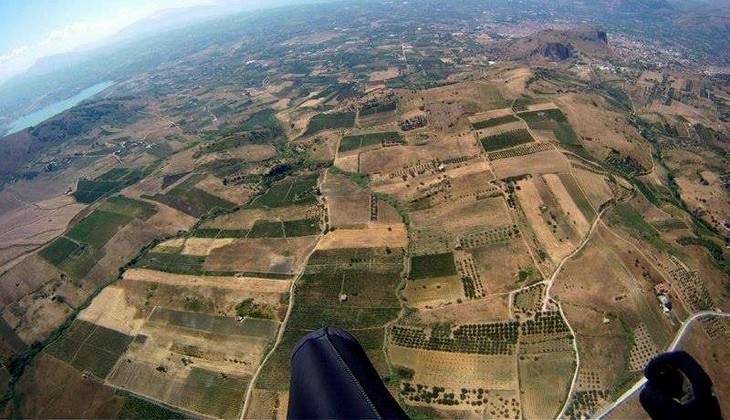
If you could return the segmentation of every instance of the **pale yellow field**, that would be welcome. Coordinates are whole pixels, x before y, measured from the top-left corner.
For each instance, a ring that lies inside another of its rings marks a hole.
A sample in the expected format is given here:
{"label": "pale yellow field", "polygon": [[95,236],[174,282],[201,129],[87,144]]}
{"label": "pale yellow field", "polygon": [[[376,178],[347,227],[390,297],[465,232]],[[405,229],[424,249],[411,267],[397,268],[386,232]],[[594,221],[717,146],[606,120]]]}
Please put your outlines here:
{"label": "pale yellow field", "polygon": [[191,237],[185,239],[182,254],[188,255],[205,256],[209,255],[214,249],[221,248],[234,242],[234,238],[223,238],[219,239],[213,238],[207,238]]}
{"label": "pale yellow field", "polygon": [[612,192],[606,181],[604,176],[593,172],[577,168],[573,169],[576,180],[595,209],[597,209],[605,202],[613,198]]}
{"label": "pale yellow field", "polygon": [[406,283],[406,287],[403,293],[410,307],[422,308],[429,307],[436,307],[450,303],[455,303],[457,299],[464,299],[462,280],[457,276],[447,276],[449,277],[429,278],[425,279],[411,280]]}
{"label": "pale yellow field", "polygon": [[530,173],[534,174],[568,172],[571,168],[568,160],[563,154],[556,150],[548,150],[528,155],[501,159],[491,162],[492,167],[495,172],[497,177],[501,179]]}
{"label": "pale yellow field", "polygon": [[390,67],[385,70],[371,72],[369,76],[369,81],[381,81],[391,79],[399,76],[400,70],[396,67]]}
{"label": "pale yellow field", "polygon": [[544,204],[531,178],[517,182],[521,189],[516,190],[516,195],[527,218],[540,243],[544,246],[547,253],[553,261],[558,261],[572,252],[573,246],[570,242],[566,241],[560,242],[551,231],[548,225],[544,220],[539,207]]}
{"label": "pale yellow field", "polygon": [[128,304],[125,290],[117,286],[109,286],[101,291],[100,295],[97,295],[89,306],[79,314],[78,318],[128,335],[134,335],[144,322],[144,318],[134,318],[137,310],[134,306]]}
{"label": "pale yellow field", "polygon": [[151,282],[186,287],[211,287],[243,292],[272,293],[282,293],[289,291],[290,280],[269,279],[251,277],[199,276],[191,275],[175,274],[145,269],[133,268],[125,271],[123,278],[126,281],[138,281]]}
{"label": "pale yellow field", "polygon": [[513,390],[518,388],[516,356],[510,355],[488,355],[434,351],[416,349],[398,346],[390,346],[389,353],[392,364],[411,368],[415,370],[413,382],[454,388],[481,388],[499,390]]}
{"label": "pale yellow field", "polygon": [[484,112],[477,113],[467,119],[472,123],[474,123],[504,116],[513,114],[512,108],[504,108],[502,109],[497,109]]}
{"label": "pale yellow field", "polygon": [[573,374],[573,365],[575,357],[573,353],[565,352],[563,353],[532,355],[527,355],[519,363],[520,385],[522,393],[522,403],[524,419],[537,419],[554,418],[559,412],[565,399]]}
{"label": "pale yellow field", "polygon": [[587,234],[590,229],[590,223],[579,209],[564,185],[558,176],[553,174],[546,174],[542,176],[546,183],[557,199],[558,203],[568,219],[573,225],[581,236]]}
{"label": "pale yellow field", "polygon": [[337,155],[334,162],[335,166],[343,171],[355,173],[359,172],[360,157],[360,153],[343,156]]}
{"label": "pale yellow field", "polygon": [[402,223],[388,225],[384,224],[369,224],[365,229],[338,229],[323,236],[317,247],[319,249],[365,248],[378,247],[403,248],[407,246],[407,231]]}

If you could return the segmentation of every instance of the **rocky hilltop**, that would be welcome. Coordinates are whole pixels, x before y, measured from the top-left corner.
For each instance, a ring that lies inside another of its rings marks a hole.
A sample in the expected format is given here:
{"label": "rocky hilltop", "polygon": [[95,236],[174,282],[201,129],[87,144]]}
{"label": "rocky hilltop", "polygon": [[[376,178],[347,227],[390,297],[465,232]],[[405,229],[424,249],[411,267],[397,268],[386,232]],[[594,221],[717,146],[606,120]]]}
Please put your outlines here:
{"label": "rocky hilltop", "polygon": [[515,60],[546,60],[561,61],[576,58],[582,56],[603,56],[609,54],[609,46],[607,33],[601,29],[589,28],[591,29],[567,30],[544,30],[525,37],[505,41],[496,46],[497,53],[504,58]]}

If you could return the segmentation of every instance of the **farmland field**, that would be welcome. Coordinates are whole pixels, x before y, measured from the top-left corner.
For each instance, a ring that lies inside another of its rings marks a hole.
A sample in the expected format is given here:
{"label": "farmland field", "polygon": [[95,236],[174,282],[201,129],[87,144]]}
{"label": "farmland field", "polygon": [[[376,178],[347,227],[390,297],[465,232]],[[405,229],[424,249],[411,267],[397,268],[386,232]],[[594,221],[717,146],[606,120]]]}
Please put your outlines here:
{"label": "farmland field", "polygon": [[510,114],[504,116],[482,121],[472,124],[473,130],[481,130],[481,129],[493,127],[518,121],[520,120],[514,116]]}
{"label": "farmland field", "polygon": [[314,116],[310,121],[305,134],[313,134],[322,130],[346,128],[352,127],[354,123],[355,113],[351,112],[341,112],[343,113],[325,114],[319,114]]}
{"label": "farmland field", "polygon": [[132,341],[132,337],[123,334],[113,330],[83,321],[77,320],[68,331],[50,346],[46,349],[50,354],[69,363],[80,371],[88,371],[100,378],[106,377],[118,359]]}
{"label": "farmland field", "polygon": [[453,253],[441,253],[443,254],[425,255],[411,257],[410,265],[411,265],[410,277],[415,280],[425,278],[442,277],[456,274],[456,270]]}
{"label": "farmland field", "polygon": [[63,236],[54,241],[40,252],[40,255],[53,264],[57,266],[64,262],[70,256],[82,250],[82,246],[75,242]]}
{"label": "farmland field", "polygon": [[378,145],[386,143],[403,143],[404,141],[403,137],[400,133],[394,132],[379,132],[377,133],[371,133],[355,135],[349,135],[342,138],[339,148],[340,153],[370,146]]}
{"label": "farmland field", "polygon": [[306,176],[308,177],[292,178],[286,179],[275,184],[264,194],[256,199],[250,206],[252,208],[271,208],[282,207],[292,205],[309,205],[317,203],[314,191],[317,181],[317,176]]}
{"label": "farmland field", "polygon": [[109,171],[92,180],[82,178],[79,181],[74,195],[79,202],[86,203],[92,203],[100,198],[111,194],[118,191],[124,187],[136,183],[141,179],[143,175],[141,171],[135,169],[121,168],[114,168]]}
{"label": "farmland field", "polygon": [[132,220],[132,216],[116,213],[112,213],[102,210],[96,210],[80,221],[65,234],[68,238],[91,245],[98,249],[104,246],[117,232],[122,226]]}
{"label": "farmland field", "polygon": [[200,217],[208,213],[215,208],[228,209],[234,208],[236,204],[225,199],[211,194],[195,186],[206,177],[202,174],[193,174],[165,194],[156,194],[153,196],[146,197],[162,203],[195,217]]}
{"label": "farmland field", "polygon": [[519,129],[483,138],[480,141],[487,152],[491,152],[528,143],[534,142],[534,140],[528,131],[523,129]]}

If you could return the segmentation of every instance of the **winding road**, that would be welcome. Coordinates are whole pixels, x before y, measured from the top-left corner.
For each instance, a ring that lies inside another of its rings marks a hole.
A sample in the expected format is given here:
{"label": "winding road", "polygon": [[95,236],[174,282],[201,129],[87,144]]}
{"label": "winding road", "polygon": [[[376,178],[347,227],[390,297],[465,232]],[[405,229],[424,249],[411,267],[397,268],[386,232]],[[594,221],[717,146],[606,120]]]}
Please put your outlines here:
{"label": "winding road", "polygon": [[[666,351],[672,351],[676,349],[679,343],[686,333],[693,322],[701,318],[709,316],[730,317],[730,313],[726,313],[711,311],[702,311],[694,314],[685,321],[683,322],[674,339]],[[646,378],[644,376],[638,381],[615,401],[602,409],[602,411],[595,415],[594,418],[599,419],[605,418],[619,406],[643,387],[646,382]]]}

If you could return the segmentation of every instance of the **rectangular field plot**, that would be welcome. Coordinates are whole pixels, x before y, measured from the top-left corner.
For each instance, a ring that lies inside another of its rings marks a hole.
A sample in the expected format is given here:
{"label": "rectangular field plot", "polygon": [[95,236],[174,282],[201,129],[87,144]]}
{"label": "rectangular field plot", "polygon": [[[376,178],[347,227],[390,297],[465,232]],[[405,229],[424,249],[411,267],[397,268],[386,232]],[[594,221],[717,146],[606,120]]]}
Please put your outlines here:
{"label": "rectangular field plot", "polygon": [[523,412],[526,419],[553,418],[558,414],[567,395],[572,378],[575,364],[575,355],[571,352],[558,353],[520,358],[519,362],[520,388],[523,393],[522,398]]}
{"label": "rectangular field plot", "polygon": [[156,252],[148,252],[144,257],[138,260],[134,265],[135,267],[180,274],[203,274],[205,270],[203,268],[206,257],[202,256],[177,254],[178,253]]}
{"label": "rectangular field plot", "polygon": [[[295,305],[288,325],[293,329],[314,329],[325,326],[334,325],[349,329],[358,328],[381,327],[396,317],[400,307],[395,294],[395,289],[400,280],[396,273],[378,273],[367,271],[345,270],[334,270],[315,274],[305,274],[299,281],[296,288]],[[340,299],[341,295],[347,296],[345,300]]]}
{"label": "rectangular field plot", "polygon": [[318,221],[313,219],[302,219],[298,220],[280,221],[257,220],[251,230],[248,236],[250,238],[260,238],[265,237],[274,238],[293,237],[319,235],[321,232]]}
{"label": "rectangular field plot", "polygon": [[79,242],[83,242],[91,245],[97,248],[101,248],[115,235],[118,230],[132,220],[131,216],[114,213],[101,210],[96,210],[90,214],[75,225],[67,232],[66,236]]}
{"label": "rectangular field plot", "polygon": [[390,330],[389,335],[391,344],[398,346],[445,352],[458,353],[504,355],[513,354],[519,333],[518,322],[495,322],[482,324],[465,324],[452,329],[451,325],[432,325],[430,332],[423,328],[394,325]]}
{"label": "rectangular field plot", "polygon": [[120,190],[124,187],[133,184],[142,179],[143,174],[140,170],[125,168],[114,168],[91,181],[83,178],[79,180],[76,191],[73,194],[78,201],[87,204],[92,203],[102,197],[111,194]]}
{"label": "rectangular field plot", "polygon": [[315,133],[319,131],[330,129],[347,128],[354,126],[355,112],[341,112],[343,113],[323,114],[314,115],[310,121],[305,134],[307,135]]}
{"label": "rectangular field plot", "polygon": [[590,202],[582,190],[573,176],[569,174],[557,174],[560,180],[580,211],[587,221],[591,221],[595,216],[595,212]]}
{"label": "rectangular field plot", "polygon": [[492,355],[472,354],[425,350],[398,346],[391,346],[389,351],[393,365],[406,367],[414,371],[413,381],[417,383],[459,388],[517,389],[517,364],[514,355]]}
{"label": "rectangular field plot", "polygon": [[271,237],[272,238],[280,238],[285,237],[283,225],[281,221],[257,220],[250,231],[248,237],[255,238]]}
{"label": "rectangular field plot", "polygon": [[311,176],[286,179],[275,184],[265,193],[254,201],[250,206],[252,208],[274,208],[292,205],[307,205],[316,204],[316,199],[314,191],[317,181],[317,174]]}
{"label": "rectangular field plot", "polygon": [[511,114],[503,116],[482,121],[471,124],[474,130],[479,130],[493,127],[514,122],[518,121],[520,120]]}
{"label": "rectangular field plot", "polygon": [[464,289],[462,279],[457,276],[449,276],[447,277],[424,278],[407,282],[403,295],[407,299],[409,306],[416,307],[435,306],[441,303],[454,303],[459,299],[465,298]]}
{"label": "rectangular field plot", "polygon": [[250,230],[240,229],[236,230],[230,229],[200,228],[193,231],[194,237],[205,238],[244,238],[248,236]]}
{"label": "rectangular field plot", "polygon": [[524,129],[520,129],[482,138],[480,140],[484,148],[487,152],[491,152],[533,142],[534,140],[528,131]]}
{"label": "rectangular field plot", "polygon": [[518,115],[528,124],[531,129],[538,130],[548,130],[552,131],[559,143],[564,147],[584,157],[591,158],[590,154],[585,150],[577,135],[560,109],[547,109],[537,111],[523,112]]}
{"label": "rectangular field plot", "polygon": [[122,215],[126,215],[145,220],[158,212],[154,204],[148,202],[132,199],[119,195],[107,199],[100,207],[101,210]]}
{"label": "rectangular field plot", "polygon": [[174,405],[190,411],[221,418],[233,418],[239,416],[250,376],[216,372],[207,369],[196,367],[185,369],[157,369],[158,365],[136,360],[120,364],[110,378],[110,382],[118,387]]}
{"label": "rectangular field plot", "polygon": [[391,144],[404,143],[403,136],[397,132],[379,132],[377,133],[372,133],[346,136],[342,138],[339,148],[340,153],[376,145]]}
{"label": "rectangular field plot", "polygon": [[226,335],[233,335],[264,338],[270,337],[277,331],[278,323],[272,321],[260,319],[246,318],[240,323],[234,318],[222,316],[212,315],[204,313],[183,311],[159,307],[156,307],[148,318],[148,322],[165,326],[171,326],[202,331],[215,334]]}
{"label": "rectangular field plot", "polygon": [[236,204],[197,188],[196,185],[207,176],[203,174],[193,174],[165,194],[157,194],[151,197],[146,197],[162,203],[174,208],[194,217],[201,217],[216,208],[230,209],[234,208]]}
{"label": "rectangular field plot", "polygon": [[212,415],[221,418],[234,418],[239,414],[242,407],[243,398],[251,378],[247,376],[241,377],[220,373],[193,367],[182,388],[179,400],[185,406],[195,411]]}
{"label": "rectangular field plot", "polygon": [[386,112],[391,112],[397,110],[397,104],[395,100],[383,103],[375,102],[366,104],[361,108],[360,112],[360,116],[366,116]]}
{"label": "rectangular field plot", "polygon": [[67,362],[81,371],[89,371],[99,378],[106,378],[118,359],[132,341],[132,337],[85,321],[76,320],[68,331],[56,341],[49,346],[46,351],[62,360]]}
{"label": "rectangular field plot", "polygon": [[72,255],[77,254],[83,251],[83,246],[65,237],[61,236],[44,249],[40,251],[40,255],[52,264],[57,266],[59,265]]}
{"label": "rectangular field plot", "polygon": [[451,276],[456,274],[456,268],[453,253],[449,252],[440,254],[426,255],[411,257],[410,264],[410,278],[416,279]]}

